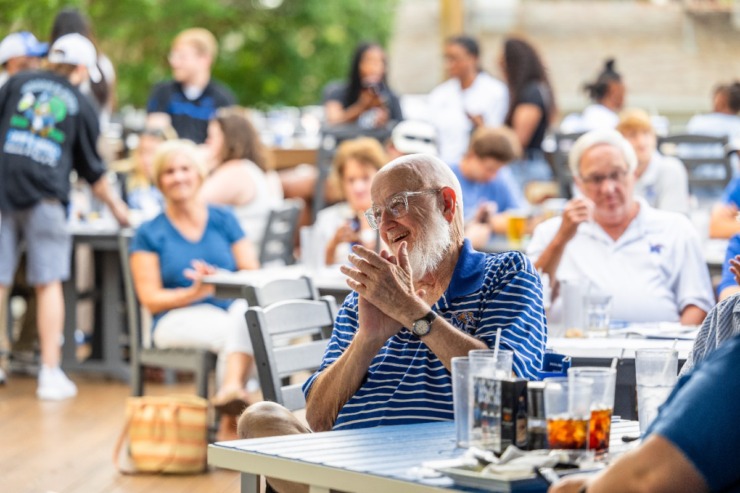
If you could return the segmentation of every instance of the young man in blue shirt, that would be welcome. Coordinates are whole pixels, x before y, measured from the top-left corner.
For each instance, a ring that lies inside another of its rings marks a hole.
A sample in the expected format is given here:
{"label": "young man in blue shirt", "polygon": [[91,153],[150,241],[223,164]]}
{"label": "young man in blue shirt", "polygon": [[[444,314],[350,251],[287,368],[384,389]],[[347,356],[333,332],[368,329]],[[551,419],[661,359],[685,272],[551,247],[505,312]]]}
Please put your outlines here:
{"label": "young man in blue shirt", "polygon": [[483,248],[489,241],[491,235],[506,233],[510,211],[523,208],[526,203],[521,191],[506,165],[521,156],[521,147],[513,131],[505,127],[494,128],[480,127],[473,133],[468,150],[459,164],[452,165],[451,168],[460,184],[465,211],[464,217],[465,225],[465,237],[470,238],[474,248]]}

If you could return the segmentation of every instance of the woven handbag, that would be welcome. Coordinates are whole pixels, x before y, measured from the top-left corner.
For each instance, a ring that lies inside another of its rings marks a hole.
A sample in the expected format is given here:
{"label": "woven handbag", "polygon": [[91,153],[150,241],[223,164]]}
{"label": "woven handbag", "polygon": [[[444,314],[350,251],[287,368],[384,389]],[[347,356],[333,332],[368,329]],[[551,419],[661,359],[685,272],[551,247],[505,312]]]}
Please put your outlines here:
{"label": "woven handbag", "polygon": [[[121,473],[135,473],[139,472],[183,474],[202,472],[206,470],[207,462],[208,405],[205,399],[190,395],[128,397],[126,407],[126,423],[116,445],[113,462]],[[123,444],[127,444],[126,450],[127,466],[119,465]]]}

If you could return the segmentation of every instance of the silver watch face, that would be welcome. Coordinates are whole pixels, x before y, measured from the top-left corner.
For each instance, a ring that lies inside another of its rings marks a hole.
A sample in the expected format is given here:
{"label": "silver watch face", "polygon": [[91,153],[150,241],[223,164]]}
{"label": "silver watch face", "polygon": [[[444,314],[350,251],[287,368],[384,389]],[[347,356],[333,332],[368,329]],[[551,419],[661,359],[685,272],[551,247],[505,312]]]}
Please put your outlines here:
{"label": "silver watch face", "polygon": [[413,333],[418,336],[423,336],[429,333],[431,324],[425,319],[421,319],[414,322],[412,329]]}

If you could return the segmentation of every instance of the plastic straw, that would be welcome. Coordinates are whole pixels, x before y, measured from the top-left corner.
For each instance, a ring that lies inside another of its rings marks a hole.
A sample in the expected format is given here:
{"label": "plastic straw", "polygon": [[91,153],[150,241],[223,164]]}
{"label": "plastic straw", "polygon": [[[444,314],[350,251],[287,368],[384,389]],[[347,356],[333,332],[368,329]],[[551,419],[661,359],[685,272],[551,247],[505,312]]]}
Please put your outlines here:
{"label": "plastic straw", "polygon": [[673,343],[667,356],[665,361],[664,366],[661,372],[661,375],[665,376],[667,375],[672,358],[673,353],[677,347],[678,339],[674,339]]}
{"label": "plastic straw", "polygon": [[499,349],[500,344],[501,330],[499,329],[497,333],[496,341],[495,341],[493,357],[494,365],[496,365]]}

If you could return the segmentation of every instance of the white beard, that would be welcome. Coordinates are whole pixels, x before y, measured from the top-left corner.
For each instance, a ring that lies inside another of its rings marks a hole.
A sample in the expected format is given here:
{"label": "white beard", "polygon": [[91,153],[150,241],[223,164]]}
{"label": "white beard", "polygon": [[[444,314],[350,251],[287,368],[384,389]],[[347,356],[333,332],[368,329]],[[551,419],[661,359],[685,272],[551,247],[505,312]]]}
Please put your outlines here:
{"label": "white beard", "polygon": [[436,269],[445,257],[452,243],[451,236],[451,224],[447,222],[440,212],[435,211],[431,215],[428,226],[409,251],[409,263],[411,267],[414,280],[419,280]]}

